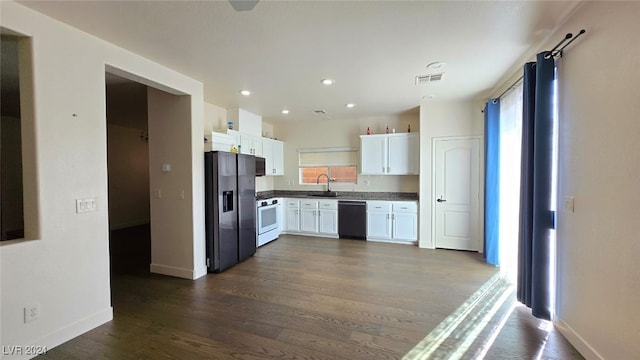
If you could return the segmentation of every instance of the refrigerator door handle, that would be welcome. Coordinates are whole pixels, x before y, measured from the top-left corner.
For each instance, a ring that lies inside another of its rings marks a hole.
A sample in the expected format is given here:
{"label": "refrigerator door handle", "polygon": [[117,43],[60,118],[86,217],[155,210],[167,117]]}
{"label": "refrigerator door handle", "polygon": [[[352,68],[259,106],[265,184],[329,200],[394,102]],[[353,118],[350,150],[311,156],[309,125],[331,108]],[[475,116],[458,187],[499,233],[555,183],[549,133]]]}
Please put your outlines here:
{"label": "refrigerator door handle", "polygon": [[233,191],[223,191],[223,212],[233,211],[234,206],[233,205]]}

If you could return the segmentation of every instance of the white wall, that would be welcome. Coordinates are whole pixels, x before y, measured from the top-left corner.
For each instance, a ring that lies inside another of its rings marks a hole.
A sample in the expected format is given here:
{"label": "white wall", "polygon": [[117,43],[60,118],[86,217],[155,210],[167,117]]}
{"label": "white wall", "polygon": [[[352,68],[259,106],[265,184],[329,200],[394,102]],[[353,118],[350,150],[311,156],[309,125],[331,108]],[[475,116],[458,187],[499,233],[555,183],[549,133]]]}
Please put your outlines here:
{"label": "white wall", "polygon": [[[148,88],[149,143],[150,153],[149,157],[151,200],[151,271],[158,273],[186,278],[195,278],[194,269],[199,266],[204,266],[205,258],[194,258],[192,253],[194,249],[193,227],[190,221],[192,217],[190,184],[184,181],[184,174],[190,174],[195,169],[191,162],[185,162],[184,159],[189,158],[191,149],[183,145],[186,139],[190,139],[191,100],[190,96],[178,96],[156,89]],[[204,160],[198,164],[200,170],[203,166]],[[204,241],[201,246],[204,250]],[[169,169],[163,168],[170,165]]]}
{"label": "white wall", "polygon": [[[300,190],[315,191],[326,190],[326,185],[299,185],[298,164],[298,148],[347,147],[360,148],[360,135],[366,134],[366,130],[369,126],[372,133],[384,133],[387,124],[398,132],[406,132],[409,123],[413,132],[418,132],[420,128],[418,112],[414,111],[405,114],[394,116],[381,116],[358,120],[357,122],[341,120],[320,120],[313,122],[302,122],[296,121],[273,123],[278,139],[284,141],[284,176],[273,177],[273,188],[279,190]],[[419,188],[418,181],[419,177],[415,175],[403,176],[386,176],[358,175],[357,184],[332,184],[331,188],[336,191],[393,192],[410,192],[417,193]],[[364,180],[369,180],[369,186],[364,184]],[[266,177],[268,182],[270,177]]]}
{"label": "white wall", "polygon": [[207,135],[214,131],[221,132],[225,132],[221,130],[227,129],[227,110],[219,106],[204,102],[204,134]]}
{"label": "white wall", "polygon": [[[190,214],[184,217],[157,219],[182,228],[187,221],[192,231],[182,236],[192,239],[189,262],[178,266],[190,268],[193,278],[204,274],[204,216],[202,167],[203,155],[202,131],[203,127],[202,84],[160,65],[74,29],[13,2],[1,1],[0,6],[1,23],[3,27],[32,37],[34,108],[21,112],[28,130],[34,132],[26,152],[28,186],[34,186],[36,190],[25,194],[25,204],[35,203],[38,207],[25,209],[25,223],[35,217],[39,222],[32,241],[0,243],[1,290],[0,299],[2,345],[39,345],[53,347],[111,319],[108,236],[105,94],[105,67],[151,86],[190,96],[191,123],[187,124],[188,134],[179,138],[180,146],[186,148],[189,156],[180,160],[188,163],[187,170],[178,180],[185,190]],[[75,199],[97,198],[97,211],[75,214]],[[23,324],[23,307],[35,303],[40,305],[40,319],[28,324]],[[160,171],[152,169],[151,177],[161,175]]]}
{"label": "white wall", "polygon": [[[420,105],[420,126],[421,130],[420,137],[420,181],[419,188],[420,204],[419,221],[420,225],[419,246],[426,248],[434,248],[435,244],[432,235],[432,207],[433,203],[432,186],[432,150],[434,138],[451,137],[483,136],[483,116],[481,112],[481,108],[471,101],[434,101],[430,99],[423,99]],[[483,151],[481,155],[480,172],[481,182],[479,188],[482,192],[484,174]],[[484,219],[483,210],[484,203],[481,195],[479,219]],[[479,248],[482,249],[482,239],[478,238]],[[479,228],[480,234],[483,229]],[[482,228],[482,220],[480,224]]]}
{"label": "white wall", "polygon": [[640,104],[638,100],[640,72],[640,48],[637,36],[640,32],[640,2],[586,2],[556,37],[585,28],[588,32],[568,48],[559,64],[560,107],[559,152],[559,202],[569,196],[575,197],[575,213],[570,213],[560,208],[558,222],[558,288],[557,321],[562,331],[588,359],[640,359],[640,251],[638,211],[640,202],[640,120]]}

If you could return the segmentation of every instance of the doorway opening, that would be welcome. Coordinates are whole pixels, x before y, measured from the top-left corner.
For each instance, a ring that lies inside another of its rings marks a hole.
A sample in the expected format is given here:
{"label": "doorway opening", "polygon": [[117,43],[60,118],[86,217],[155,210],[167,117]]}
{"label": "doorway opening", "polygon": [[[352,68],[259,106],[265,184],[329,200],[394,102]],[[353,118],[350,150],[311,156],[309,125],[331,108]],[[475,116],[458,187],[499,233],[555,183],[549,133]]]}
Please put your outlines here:
{"label": "doorway opening", "polygon": [[107,154],[109,221],[109,241],[112,284],[115,274],[149,274],[151,259],[149,160],[147,100],[147,86],[106,72],[105,76],[106,84]]}

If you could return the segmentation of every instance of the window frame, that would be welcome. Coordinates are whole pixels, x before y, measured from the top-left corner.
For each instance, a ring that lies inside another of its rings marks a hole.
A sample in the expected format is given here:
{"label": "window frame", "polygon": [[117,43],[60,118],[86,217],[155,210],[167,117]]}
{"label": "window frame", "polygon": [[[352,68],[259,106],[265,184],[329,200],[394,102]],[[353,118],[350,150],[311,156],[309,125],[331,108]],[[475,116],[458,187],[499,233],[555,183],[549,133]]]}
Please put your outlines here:
{"label": "window frame", "polygon": [[[308,168],[320,168],[327,167],[327,177],[328,175],[331,184],[357,184],[358,178],[358,149],[353,147],[326,147],[322,148],[304,148],[298,149],[298,185],[317,185],[317,183],[312,183],[304,182],[303,177],[303,169]],[[337,164],[322,164],[306,165],[302,163],[301,154],[316,153],[323,153],[327,154],[333,152],[344,152],[353,153],[351,157],[353,161],[349,163]],[[337,182],[331,175],[331,169],[340,167],[353,167],[355,172],[354,180],[348,182]]]}

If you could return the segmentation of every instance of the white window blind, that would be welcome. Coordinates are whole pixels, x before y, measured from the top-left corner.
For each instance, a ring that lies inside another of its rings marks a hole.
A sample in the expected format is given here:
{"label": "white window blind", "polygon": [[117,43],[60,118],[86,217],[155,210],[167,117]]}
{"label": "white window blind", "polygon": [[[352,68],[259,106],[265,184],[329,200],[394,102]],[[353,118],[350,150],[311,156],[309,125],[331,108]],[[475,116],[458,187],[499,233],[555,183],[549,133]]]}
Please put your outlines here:
{"label": "white window blind", "polygon": [[304,167],[333,166],[355,166],[357,163],[357,150],[352,148],[319,148],[317,149],[299,149],[299,166]]}

